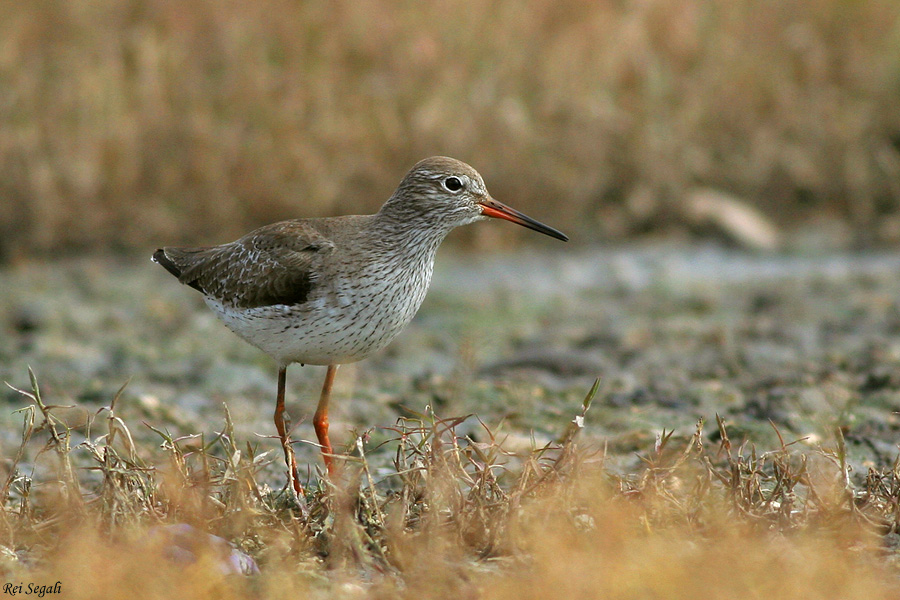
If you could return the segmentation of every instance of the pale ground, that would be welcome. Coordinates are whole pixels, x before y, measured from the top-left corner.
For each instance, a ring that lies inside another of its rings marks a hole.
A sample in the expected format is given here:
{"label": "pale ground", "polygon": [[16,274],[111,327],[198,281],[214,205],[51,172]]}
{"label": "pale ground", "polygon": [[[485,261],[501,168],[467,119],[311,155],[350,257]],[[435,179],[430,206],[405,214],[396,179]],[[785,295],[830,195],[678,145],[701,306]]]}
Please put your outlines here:
{"label": "pale ground", "polygon": [[[702,417],[714,441],[717,412],[730,422],[732,441],[744,438],[770,449],[776,442],[773,423],[787,441],[805,437],[805,444],[833,443],[835,427],[843,427],[856,477],[864,475],[866,466],[888,466],[897,455],[900,367],[900,256],[891,254],[751,255],[710,247],[557,248],[548,244],[513,255],[485,256],[441,251],[431,292],[415,321],[385,353],[339,372],[332,413],[332,432],[339,443],[372,427],[370,448],[392,436],[389,428],[399,416],[430,407],[443,418],[474,413],[514,450],[552,440],[568,426],[595,377],[602,377],[602,389],[588,417],[584,436],[609,452],[613,467],[627,468],[664,427],[688,435]],[[87,259],[21,265],[0,271],[0,379],[27,388],[27,365],[36,370],[47,404],[72,404],[68,419],[76,427],[110,400],[121,385],[130,380],[117,411],[139,439],[160,441],[142,422],[178,435],[220,432],[227,402],[240,436],[273,451],[275,374],[269,359],[228,332],[203,305],[199,296],[144,258],[131,260]],[[310,420],[324,368],[293,366],[288,373],[290,406],[299,439],[313,439]],[[6,456],[19,440],[23,397],[6,388],[0,419],[0,448]],[[375,467],[386,467],[393,451],[389,444],[370,455]],[[485,433],[475,418],[461,428],[475,438]],[[298,447],[302,460],[318,465],[314,447]],[[277,461],[269,470],[273,486],[283,478]]]}

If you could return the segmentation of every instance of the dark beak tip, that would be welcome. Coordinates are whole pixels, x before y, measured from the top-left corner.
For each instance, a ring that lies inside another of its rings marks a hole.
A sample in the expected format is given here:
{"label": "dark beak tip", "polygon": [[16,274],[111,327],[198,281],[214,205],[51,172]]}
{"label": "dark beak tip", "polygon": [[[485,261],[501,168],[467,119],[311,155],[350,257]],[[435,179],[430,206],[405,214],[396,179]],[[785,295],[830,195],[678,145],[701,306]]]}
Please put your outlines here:
{"label": "dark beak tip", "polygon": [[560,231],[536,221],[531,223],[517,223],[529,229],[564,242],[569,242],[569,237]]}
{"label": "dark beak tip", "polygon": [[531,223],[523,225],[528,228],[558,240],[565,242],[569,242],[569,238],[567,235],[556,229],[539,222],[535,221]]}

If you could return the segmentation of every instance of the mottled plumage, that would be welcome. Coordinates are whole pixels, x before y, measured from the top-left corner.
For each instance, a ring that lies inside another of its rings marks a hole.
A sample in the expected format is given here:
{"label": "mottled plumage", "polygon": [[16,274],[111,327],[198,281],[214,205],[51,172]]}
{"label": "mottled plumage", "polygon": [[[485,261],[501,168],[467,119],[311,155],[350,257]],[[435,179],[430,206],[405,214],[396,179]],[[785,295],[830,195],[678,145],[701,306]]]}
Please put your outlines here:
{"label": "mottled plumage", "polygon": [[231,330],[272,357],[279,364],[279,397],[275,417],[293,478],[296,474],[286,432],[282,423],[284,371],[291,362],[330,366],[316,418],[316,428],[331,471],[330,448],[327,435],[327,400],[336,365],[357,361],[386,346],[416,314],[430,283],[436,249],[453,228],[490,216],[506,219],[566,241],[564,235],[496,201],[489,195],[479,174],[467,164],[447,157],[431,157],[414,166],[379,212],[373,215],[291,220],[264,226],[231,243],[203,248],[159,248],[152,258],[187,285],[202,293],[208,305]]}

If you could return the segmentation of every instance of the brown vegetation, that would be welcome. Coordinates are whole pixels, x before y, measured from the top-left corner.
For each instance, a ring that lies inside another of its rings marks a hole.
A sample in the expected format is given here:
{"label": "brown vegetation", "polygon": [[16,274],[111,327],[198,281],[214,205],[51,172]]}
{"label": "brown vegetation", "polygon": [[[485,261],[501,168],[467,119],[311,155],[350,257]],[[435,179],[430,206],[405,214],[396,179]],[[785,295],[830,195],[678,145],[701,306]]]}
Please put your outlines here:
{"label": "brown vegetation", "polygon": [[[393,473],[377,482],[369,470],[365,435],[357,440],[337,487],[323,482],[307,493],[307,509],[258,481],[263,457],[236,439],[228,415],[216,440],[174,439],[161,430],[162,451],[136,445],[128,425],[116,413],[116,401],[99,411],[80,445],[42,396],[32,374],[21,447],[3,476],[0,539],[4,580],[52,585],[59,580],[68,598],[223,598],[380,598],[729,598],[733,597],[877,599],[897,596],[896,569],[886,543],[897,532],[897,471],[870,471],[863,483],[851,483],[840,433],[833,446],[805,452],[789,443],[764,454],[749,446],[732,447],[724,421],[717,424],[719,442],[710,446],[701,422],[694,435],[680,441],[665,432],[643,455],[644,467],[632,474],[616,475],[604,467],[604,452],[579,446],[577,438],[598,385],[589,392],[581,413],[558,441],[517,456],[506,452],[487,428],[484,443],[455,432],[462,420],[443,420],[431,415],[398,421]],[[244,553],[243,568],[228,566],[225,539]],[[21,469],[25,458],[33,458],[42,476]]]}
{"label": "brown vegetation", "polygon": [[481,169],[496,196],[586,237],[620,237],[677,220],[679,198],[693,186],[718,189],[751,201],[786,225],[820,215],[847,221],[863,241],[900,238],[900,52],[897,2],[694,0],[631,2],[488,2],[393,3],[375,0],[348,3],[120,1],[69,1],[2,4],[0,12],[0,258],[71,249],[142,249],[163,243],[221,242],[272,219],[375,210],[414,161],[431,154],[451,154]]}

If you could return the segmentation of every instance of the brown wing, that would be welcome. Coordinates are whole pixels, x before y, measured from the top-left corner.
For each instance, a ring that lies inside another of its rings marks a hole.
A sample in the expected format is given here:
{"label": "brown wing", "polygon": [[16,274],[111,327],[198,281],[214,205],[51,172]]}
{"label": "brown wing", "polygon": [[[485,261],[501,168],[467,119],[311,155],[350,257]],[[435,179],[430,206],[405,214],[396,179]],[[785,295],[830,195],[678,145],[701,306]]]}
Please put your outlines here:
{"label": "brown wing", "polygon": [[316,284],[319,264],[322,256],[333,251],[335,244],[305,221],[286,221],[261,228],[232,243],[212,247],[192,248],[161,248],[154,253],[153,259],[184,283],[211,297],[236,308],[254,308],[279,304],[298,305],[305,303]]}

